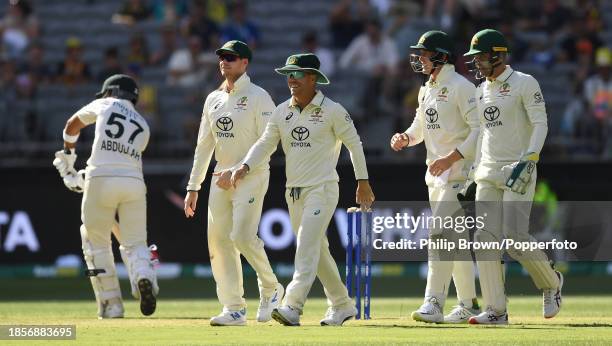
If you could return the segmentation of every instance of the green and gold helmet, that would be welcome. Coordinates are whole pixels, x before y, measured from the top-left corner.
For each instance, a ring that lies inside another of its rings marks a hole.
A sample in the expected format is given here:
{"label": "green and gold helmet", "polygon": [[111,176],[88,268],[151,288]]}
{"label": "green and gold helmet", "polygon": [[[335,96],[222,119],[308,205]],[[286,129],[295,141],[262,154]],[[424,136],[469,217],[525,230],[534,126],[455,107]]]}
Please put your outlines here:
{"label": "green and gold helmet", "polygon": [[464,56],[470,56],[475,55],[481,53],[509,53],[510,51],[508,43],[506,39],[502,33],[496,30],[492,29],[485,29],[476,33],[471,40],[470,49]]}
{"label": "green and gold helmet", "polygon": [[[413,49],[430,51],[435,53],[437,53],[429,58],[433,64],[433,69],[441,66],[447,63],[454,63],[453,43],[449,36],[444,32],[436,30],[434,30],[424,33],[416,44],[409,47]],[[414,72],[430,74],[430,72],[425,71],[425,66],[422,61],[420,53],[410,55],[410,63]]]}
{"label": "green and gold helmet", "polygon": [[423,49],[427,50],[441,53],[446,54],[450,56],[453,55],[453,43],[449,36],[445,32],[434,30],[425,33],[421,36],[417,44],[410,46],[410,48],[417,49]]}

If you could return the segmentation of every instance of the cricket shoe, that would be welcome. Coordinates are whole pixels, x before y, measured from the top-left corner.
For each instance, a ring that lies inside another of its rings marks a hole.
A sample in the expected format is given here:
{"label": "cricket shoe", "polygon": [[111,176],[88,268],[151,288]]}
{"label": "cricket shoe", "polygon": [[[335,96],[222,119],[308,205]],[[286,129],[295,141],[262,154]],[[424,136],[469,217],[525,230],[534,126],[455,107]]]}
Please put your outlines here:
{"label": "cricket shoe", "polygon": [[543,289],[543,313],[544,317],[548,319],[556,316],[561,309],[562,301],[562,297],[561,292],[564,281],[564,277],[560,272],[556,271],[556,273],[559,278],[559,286],[555,289]]}
{"label": "cricket shoe", "polygon": [[247,322],[246,317],[246,308],[239,310],[231,310],[224,308],[222,312],[218,315],[211,318],[210,323],[211,326],[245,326]]}
{"label": "cricket shoe", "polygon": [[442,309],[439,303],[437,298],[431,297],[426,300],[421,306],[418,310],[412,312],[411,316],[415,321],[419,321],[429,323],[439,323],[443,322],[444,318],[442,313]]}
{"label": "cricket shoe", "polygon": [[463,324],[468,323],[469,318],[477,315],[481,313],[481,310],[478,308],[468,308],[462,303],[458,304],[460,305],[455,306],[451,312],[444,317],[443,322],[450,324]]}
{"label": "cricket shoe", "polygon": [[119,318],[124,318],[124,309],[121,298],[114,298],[106,301],[99,306],[98,315],[98,319]]}
{"label": "cricket shoe", "polygon": [[320,322],[320,326],[342,326],[343,323],[348,320],[355,317],[357,314],[357,308],[352,304],[344,308],[329,307],[326,312],[325,316]]}
{"label": "cricket shoe", "polygon": [[481,313],[476,316],[470,317],[468,321],[469,324],[475,324],[496,325],[508,325],[508,315],[506,311],[501,313],[495,312],[490,306],[485,311]]}
{"label": "cricket shoe", "polygon": [[154,293],[153,285],[149,279],[142,279],[138,281],[138,287],[140,299],[140,309],[142,314],[146,316],[152,315],[156,309],[156,297]]}
{"label": "cricket shoe", "polygon": [[274,309],[271,314],[272,318],[278,322],[286,326],[300,326],[299,319],[300,321],[300,312],[296,309],[290,306],[281,306],[281,307]]}
{"label": "cricket shoe", "polygon": [[276,289],[271,297],[263,297],[261,298],[256,318],[258,322],[267,322],[271,320],[271,316],[272,310],[278,308],[279,305],[284,295],[284,290],[283,286],[279,283]]}

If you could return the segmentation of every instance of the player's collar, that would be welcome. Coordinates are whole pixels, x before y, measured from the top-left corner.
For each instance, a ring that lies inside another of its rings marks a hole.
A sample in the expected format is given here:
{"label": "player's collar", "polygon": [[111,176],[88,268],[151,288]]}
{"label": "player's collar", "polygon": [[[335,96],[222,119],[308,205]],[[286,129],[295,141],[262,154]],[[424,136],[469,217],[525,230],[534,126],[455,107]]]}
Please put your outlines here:
{"label": "player's collar", "polygon": [[233,87],[232,91],[236,92],[250,84],[250,78],[245,71],[234,83],[234,89]]}
{"label": "player's collar", "polygon": [[506,67],[504,71],[496,78],[490,81],[490,82],[494,82],[496,81],[502,83],[507,81],[514,71],[511,67],[510,65],[506,65]]}
{"label": "player's collar", "polygon": [[450,64],[444,64],[441,68],[439,73],[436,78],[435,83],[430,80],[427,82],[432,86],[442,83],[448,79],[449,79],[453,72],[455,72],[455,68],[454,65]]}
{"label": "player's collar", "polygon": [[[309,104],[303,109],[305,109],[310,105],[316,105],[320,107],[321,107],[325,97],[321,91],[317,90],[314,97],[313,98]],[[298,107],[298,106],[293,97],[291,97],[289,105],[289,107]]]}

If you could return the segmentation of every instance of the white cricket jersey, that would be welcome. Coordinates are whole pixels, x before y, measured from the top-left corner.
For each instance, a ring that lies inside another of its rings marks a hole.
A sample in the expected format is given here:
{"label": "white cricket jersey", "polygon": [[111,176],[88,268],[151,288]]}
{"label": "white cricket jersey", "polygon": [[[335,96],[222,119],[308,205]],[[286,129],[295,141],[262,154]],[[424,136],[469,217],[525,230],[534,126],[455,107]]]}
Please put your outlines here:
{"label": "white cricket jersey", "polygon": [[[418,98],[419,103],[414,120],[410,127],[405,131],[409,137],[409,146],[416,145],[424,141],[427,151],[426,165],[428,166],[437,159],[444,157],[456,149],[465,158],[454,163],[448,174],[448,181],[465,180],[470,167],[474,159],[479,131],[479,124],[476,110],[475,93],[475,86],[469,81],[455,71],[455,66],[446,63],[441,69],[435,81],[428,81],[420,88]],[[425,180],[428,186],[433,183],[433,176]]]}
{"label": "white cricket jersey", "polygon": [[[240,163],[250,148],[257,140],[263,132],[268,121],[275,107],[273,100],[265,90],[251,82],[246,72],[235,82],[234,87],[229,93],[224,90],[216,90],[209,94],[204,104],[193,165],[187,189],[196,191],[200,190],[214,151],[217,164],[214,171],[231,169]],[[268,158],[256,166],[251,167],[253,171],[269,169]]]}
{"label": "white cricket jersey", "polygon": [[547,135],[547,117],[544,99],[539,84],[535,78],[530,75],[515,71],[508,65],[503,73],[494,80],[486,80],[476,89],[476,98],[479,118],[482,132],[481,157],[476,173],[476,177],[484,177],[489,175],[488,169],[498,163],[509,163],[518,161],[522,155],[531,152],[540,153]]}
{"label": "white cricket jersey", "polygon": [[249,151],[243,162],[251,167],[255,167],[268,160],[270,155],[275,151],[280,140],[286,159],[286,187],[308,187],[332,181],[338,181],[339,177],[336,171],[336,167],[342,143],[348,148],[353,165],[356,179],[369,179],[362,144],[359,136],[347,111],[339,104],[324,96],[322,92],[318,91],[312,101],[301,112],[297,105],[290,99],[276,107],[262,137],[255,144]]}
{"label": "white cricket jersey", "polygon": [[143,179],[142,166],[142,154],[148,143],[150,136],[150,130],[146,121],[135,109],[131,101],[109,97],[96,99],[76,112],[81,122],[87,125],[96,122],[94,139],[90,158],[87,160],[86,177],[106,176],[129,177]]}

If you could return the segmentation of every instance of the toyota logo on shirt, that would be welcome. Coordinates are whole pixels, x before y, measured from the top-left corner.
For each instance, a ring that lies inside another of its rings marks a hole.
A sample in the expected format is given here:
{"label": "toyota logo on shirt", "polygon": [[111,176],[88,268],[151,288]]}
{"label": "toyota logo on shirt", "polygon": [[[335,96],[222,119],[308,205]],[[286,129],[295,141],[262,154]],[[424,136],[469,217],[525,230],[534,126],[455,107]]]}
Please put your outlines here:
{"label": "toyota logo on shirt", "polygon": [[489,121],[494,121],[498,119],[500,115],[500,111],[499,111],[498,107],[494,106],[490,106],[485,109],[483,114],[485,119]]}
{"label": "toyota logo on shirt", "polygon": [[299,127],[296,127],[292,130],[291,135],[294,139],[298,141],[302,141],[306,140],[309,136],[309,132],[308,128],[301,126],[297,126]]}
{"label": "toyota logo on shirt", "polygon": [[224,116],[226,117],[220,117],[216,122],[216,127],[220,130],[224,131],[228,131],[232,130],[233,126],[233,122],[231,118]]}
{"label": "toyota logo on shirt", "polygon": [[429,108],[425,111],[426,115],[426,119],[429,124],[437,122],[438,118],[438,114],[437,110],[432,108]]}

